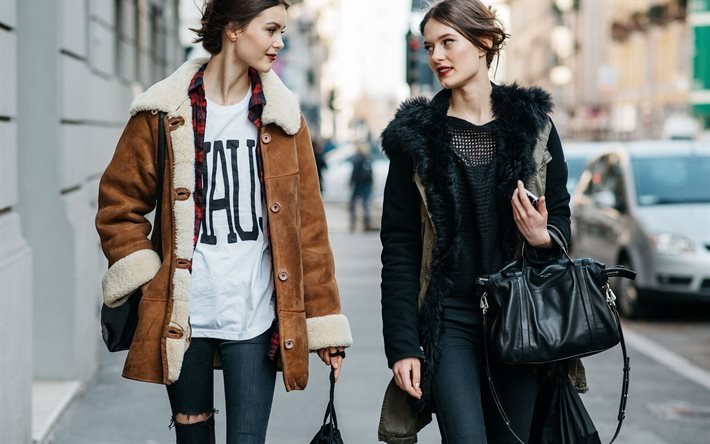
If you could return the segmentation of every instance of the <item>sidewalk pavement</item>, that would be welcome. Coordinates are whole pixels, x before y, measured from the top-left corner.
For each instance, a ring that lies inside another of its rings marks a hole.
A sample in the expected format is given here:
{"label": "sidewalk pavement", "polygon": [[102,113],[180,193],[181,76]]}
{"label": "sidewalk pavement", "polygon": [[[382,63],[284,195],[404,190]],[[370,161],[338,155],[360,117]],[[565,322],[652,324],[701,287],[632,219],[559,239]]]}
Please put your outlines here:
{"label": "sidewalk pavement", "polygon": [[[336,387],[336,404],[339,422],[345,444],[376,443],[380,408],[385,388],[391,376],[386,364],[381,333],[380,304],[380,245],[378,232],[349,234],[347,211],[345,205],[329,204],[327,209],[343,311],[349,317],[355,344],[348,352],[340,380]],[[140,443],[153,444],[174,442],[174,432],[168,430],[170,412],[165,387],[125,380],[119,377],[125,353],[110,354],[104,351],[101,356],[101,366],[95,382],[76,399],[55,426],[48,442],[60,444]],[[632,351],[631,394],[626,421],[618,444],[697,444],[710,442],[710,426],[707,421],[679,420],[652,413],[669,401],[678,400],[699,405],[707,404],[708,392]],[[312,354],[309,385],[305,391],[286,393],[278,379],[267,440],[269,444],[304,444],[309,442],[321,425],[328,395],[328,369]],[[592,390],[582,397],[587,404],[604,441],[610,439],[616,424],[616,412],[621,381],[621,358],[617,349],[585,360]],[[440,442],[435,420],[419,436],[419,442],[427,444]],[[223,389],[221,372],[216,371],[215,408],[224,411]],[[224,443],[225,427],[223,414],[217,414],[217,443]]]}

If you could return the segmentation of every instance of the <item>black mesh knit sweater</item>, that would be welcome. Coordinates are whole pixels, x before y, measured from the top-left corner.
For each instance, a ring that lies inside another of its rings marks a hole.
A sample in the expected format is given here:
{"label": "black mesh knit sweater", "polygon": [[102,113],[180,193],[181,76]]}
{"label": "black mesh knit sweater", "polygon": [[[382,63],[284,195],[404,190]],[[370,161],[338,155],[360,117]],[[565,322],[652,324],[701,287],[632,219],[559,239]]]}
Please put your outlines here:
{"label": "black mesh knit sweater", "polygon": [[458,260],[456,269],[452,271],[453,291],[444,305],[454,306],[477,304],[475,281],[477,276],[494,272],[502,265],[503,257],[499,242],[496,182],[496,146],[495,121],[479,126],[458,118],[449,116],[446,121],[451,140],[451,147],[457,160],[458,186],[456,192],[457,206],[460,211],[457,226],[457,236],[463,247]]}

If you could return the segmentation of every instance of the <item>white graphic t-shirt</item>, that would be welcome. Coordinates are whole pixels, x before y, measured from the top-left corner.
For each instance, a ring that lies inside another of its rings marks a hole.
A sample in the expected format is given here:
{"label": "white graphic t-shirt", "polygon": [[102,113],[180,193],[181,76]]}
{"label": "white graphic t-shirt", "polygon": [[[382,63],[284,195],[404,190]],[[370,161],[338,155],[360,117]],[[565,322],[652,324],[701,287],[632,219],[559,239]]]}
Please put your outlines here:
{"label": "white graphic t-shirt", "polygon": [[270,247],[265,236],[266,220],[258,169],[256,147],[258,130],[248,119],[250,92],[238,104],[221,106],[207,100],[207,115],[204,139],[204,156],[202,177],[204,194],[204,212],[192,264],[192,278],[190,302],[190,319],[194,336],[234,340],[251,339],[265,332],[271,325],[275,317],[273,296],[274,290]]}

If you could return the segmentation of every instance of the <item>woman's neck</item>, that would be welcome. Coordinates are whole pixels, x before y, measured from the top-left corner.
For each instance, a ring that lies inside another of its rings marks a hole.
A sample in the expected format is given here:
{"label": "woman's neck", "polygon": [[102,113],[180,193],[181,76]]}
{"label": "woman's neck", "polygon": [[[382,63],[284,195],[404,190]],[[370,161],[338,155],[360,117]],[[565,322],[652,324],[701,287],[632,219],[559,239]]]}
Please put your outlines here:
{"label": "woman's neck", "polygon": [[224,50],[219,53],[211,57],[204,73],[204,85],[206,97],[213,102],[225,106],[237,103],[244,98],[250,87],[250,79],[248,73],[249,67],[240,61],[236,60],[236,56]]}
{"label": "woman's neck", "polygon": [[459,118],[466,120],[477,125],[482,125],[489,122],[494,119],[491,103],[491,98],[492,86],[487,76],[481,76],[481,80],[475,79],[463,86],[452,89],[450,105],[447,114]]}

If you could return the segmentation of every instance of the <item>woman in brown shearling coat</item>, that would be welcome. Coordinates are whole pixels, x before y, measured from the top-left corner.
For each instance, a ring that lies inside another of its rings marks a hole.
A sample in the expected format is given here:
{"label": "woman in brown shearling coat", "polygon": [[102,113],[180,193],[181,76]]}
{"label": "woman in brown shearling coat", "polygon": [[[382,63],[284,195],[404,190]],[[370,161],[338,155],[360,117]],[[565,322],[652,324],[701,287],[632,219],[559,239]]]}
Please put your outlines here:
{"label": "woman in brown shearling coat", "polygon": [[[344,350],[352,341],[348,320],[342,315],[311,141],[296,98],[270,69],[283,43],[281,36],[286,20],[287,0],[210,1],[206,7],[198,39],[212,55],[208,60],[191,60],[136,99],[130,109],[131,117],[101,181],[96,225],[109,266],[102,282],[105,304],[118,307],[136,290],[142,290],[138,326],[124,366],[123,377],[167,385],[178,442],[214,442],[212,387],[213,356],[221,360],[225,374],[228,442],[264,442],[277,365],[281,366],[286,390],[305,389],[308,377],[308,351],[317,351],[324,362],[339,372]],[[160,257],[148,236],[152,226],[145,216],[156,206],[158,117],[165,112],[166,154],[159,234],[163,240]]]}

